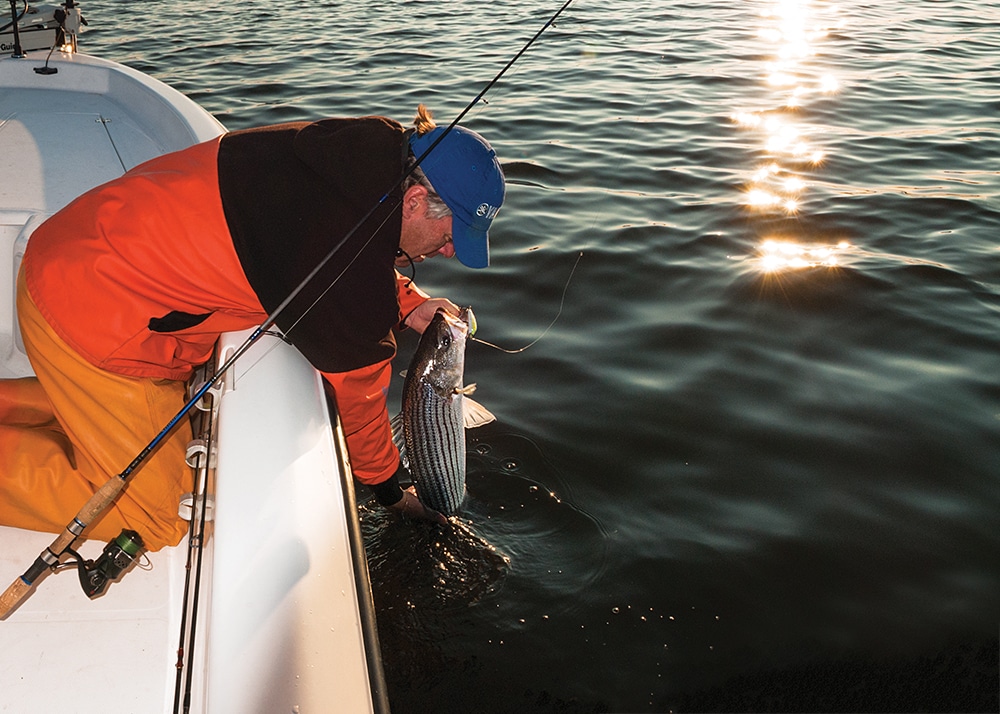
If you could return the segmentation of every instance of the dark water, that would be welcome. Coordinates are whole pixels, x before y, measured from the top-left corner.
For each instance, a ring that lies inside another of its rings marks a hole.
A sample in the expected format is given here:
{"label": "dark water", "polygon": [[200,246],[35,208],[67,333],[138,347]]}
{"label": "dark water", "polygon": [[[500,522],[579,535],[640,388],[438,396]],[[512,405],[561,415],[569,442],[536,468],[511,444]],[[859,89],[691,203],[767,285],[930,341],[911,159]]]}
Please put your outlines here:
{"label": "dark water", "polygon": [[[559,320],[540,342],[516,356],[473,344],[466,377],[500,422],[471,434],[468,510],[450,532],[399,522],[362,507],[394,712],[997,711],[1000,604],[1000,97],[1000,3],[953,0],[898,2],[577,1],[464,123],[490,138],[508,167],[509,197],[494,229],[492,269],[476,272],[439,260],[418,267],[418,284],[476,309],[482,338],[516,348],[539,336],[560,309],[564,285],[582,250]],[[82,8],[92,23],[83,47],[152,74],[194,97],[231,128],[339,114],[383,113],[407,122],[421,101],[446,120],[457,114],[561,3],[521,0],[502,3],[434,2],[91,2]],[[402,340],[401,368],[415,342]]]}

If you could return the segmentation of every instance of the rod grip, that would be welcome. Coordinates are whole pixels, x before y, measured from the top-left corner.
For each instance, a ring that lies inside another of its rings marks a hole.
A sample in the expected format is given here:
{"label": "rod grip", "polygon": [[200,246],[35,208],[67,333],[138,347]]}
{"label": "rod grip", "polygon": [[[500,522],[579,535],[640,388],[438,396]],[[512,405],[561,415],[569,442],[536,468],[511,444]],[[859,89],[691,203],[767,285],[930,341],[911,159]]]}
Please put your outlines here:
{"label": "rod grip", "polygon": [[[86,527],[91,524],[93,520],[103,512],[106,508],[117,496],[125,486],[125,480],[119,475],[108,480],[98,489],[77,514],[76,519]],[[60,549],[53,548],[53,552],[60,554],[67,543]]]}
{"label": "rod grip", "polygon": [[4,619],[18,604],[32,587],[19,576],[6,590],[0,597],[0,619]]}

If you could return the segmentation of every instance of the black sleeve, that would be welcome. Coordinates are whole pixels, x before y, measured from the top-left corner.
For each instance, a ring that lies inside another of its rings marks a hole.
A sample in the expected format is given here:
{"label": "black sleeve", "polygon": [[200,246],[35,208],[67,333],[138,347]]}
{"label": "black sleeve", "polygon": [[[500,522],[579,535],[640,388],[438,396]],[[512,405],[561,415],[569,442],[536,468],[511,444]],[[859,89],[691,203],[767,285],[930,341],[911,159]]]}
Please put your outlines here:
{"label": "black sleeve", "polygon": [[399,478],[407,473],[401,463],[396,472],[387,480],[381,483],[370,486],[374,494],[377,501],[383,506],[387,507],[398,503],[403,497],[403,492],[399,482]]}

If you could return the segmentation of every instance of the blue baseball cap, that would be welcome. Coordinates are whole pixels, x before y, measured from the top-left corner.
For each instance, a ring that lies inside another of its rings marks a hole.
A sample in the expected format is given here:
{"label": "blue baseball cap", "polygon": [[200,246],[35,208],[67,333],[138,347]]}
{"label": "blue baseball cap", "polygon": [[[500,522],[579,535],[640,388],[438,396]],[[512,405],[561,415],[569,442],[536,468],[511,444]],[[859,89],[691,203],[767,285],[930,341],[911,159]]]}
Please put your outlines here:
{"label": "blue baseball cap", "polygon": [[[463,265],[473,268],[486,268],[489,264],[488,230],[503,202],[505,194],[505,178],[495,152],[486,140],[477,133],[456,125],[421,162],[420,167],[440,197],[452,212],[452,239],[456,256]],[[418,159],[447,129],[439,127],[422,135],[412,134],[409,147]]]}

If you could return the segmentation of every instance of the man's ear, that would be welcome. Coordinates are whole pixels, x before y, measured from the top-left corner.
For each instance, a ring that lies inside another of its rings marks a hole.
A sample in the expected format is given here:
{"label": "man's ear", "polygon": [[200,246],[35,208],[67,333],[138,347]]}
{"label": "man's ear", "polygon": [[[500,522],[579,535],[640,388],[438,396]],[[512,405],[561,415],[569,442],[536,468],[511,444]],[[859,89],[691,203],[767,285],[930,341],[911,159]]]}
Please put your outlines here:
{"label": "man's ear", "polygon": [[402,207],[404,219],[408,219],[418,215],[420,206],[426,201],[427,193],[427,189],[418,183],[408,188],[404,195]]}

